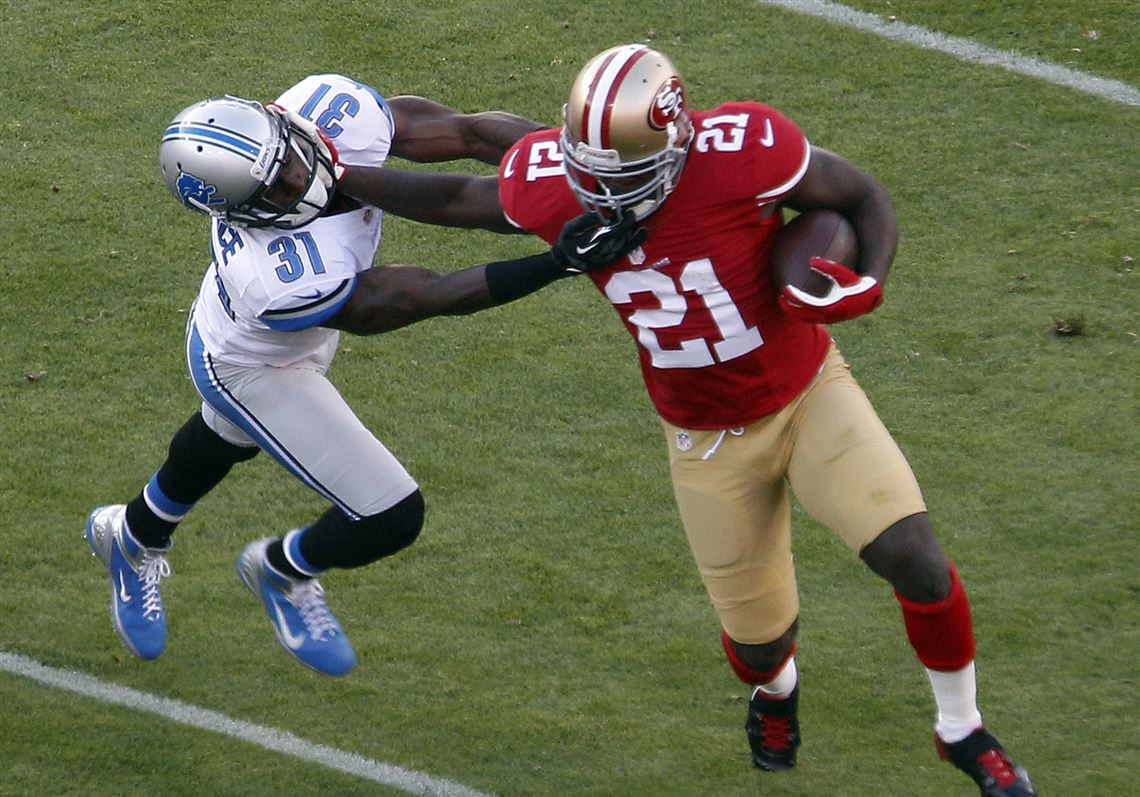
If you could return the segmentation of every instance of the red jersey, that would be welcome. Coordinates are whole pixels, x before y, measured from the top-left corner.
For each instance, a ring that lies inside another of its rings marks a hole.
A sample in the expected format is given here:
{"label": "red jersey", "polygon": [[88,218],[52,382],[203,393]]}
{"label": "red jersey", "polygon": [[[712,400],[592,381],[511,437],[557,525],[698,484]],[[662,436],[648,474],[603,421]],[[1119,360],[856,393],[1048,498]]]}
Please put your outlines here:
{"label": "red jersey", "polygon": [[[677,188],[643,223],[649,230],[647,242],[618,262],[589,274],[600,291],[609,299],[637,344],[643,378],[656,411],[668,422],[687,429],[737,428],[783,408],[804,389],[820,368],[831,338],[824,327],[794,319],[781,312],[767,265],[774,236],[782,224],[781,215],[768,207],[792,190],[806,171],[811,148],[797,126],[772,108],[757,102],[735,102],[691,114],[695,133]],[[507,152],[500,166],[499,193],[503,210],[513,223],[553,243],[565,222],[583,212],[564,175],[558,130],[550,129],[526,135]]]}

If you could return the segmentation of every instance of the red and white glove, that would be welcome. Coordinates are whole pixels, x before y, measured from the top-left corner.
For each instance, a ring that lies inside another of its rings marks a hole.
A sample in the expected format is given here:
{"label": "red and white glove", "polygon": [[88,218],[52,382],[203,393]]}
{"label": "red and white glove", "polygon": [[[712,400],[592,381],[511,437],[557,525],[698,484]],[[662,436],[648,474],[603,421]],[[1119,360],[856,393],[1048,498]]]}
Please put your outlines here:
{"label": "red and white glove", "polygon": [[331,162],[334,179],[339,180],[343,174],[345,167],[340,163],[338,153],[335,146],[324,131],[313,122],[305,118],[299,114],[276,103],[272,102],[266,105],[271,106],[280,112],[293,128],[298,129],[315,142],[319,150]]}
{"label": "red and white glove", "polygon": [[812,257],[809,262],[810,268],[829,282],[828,291],[822,297],[811,294],[791,285],[784,285],[777,300],[784,312],[798,319],[813,323],[826,324],[849,320],[873,311],[883,302],[882,286],[873,277],[857,274],[845,265],[818,257]]}

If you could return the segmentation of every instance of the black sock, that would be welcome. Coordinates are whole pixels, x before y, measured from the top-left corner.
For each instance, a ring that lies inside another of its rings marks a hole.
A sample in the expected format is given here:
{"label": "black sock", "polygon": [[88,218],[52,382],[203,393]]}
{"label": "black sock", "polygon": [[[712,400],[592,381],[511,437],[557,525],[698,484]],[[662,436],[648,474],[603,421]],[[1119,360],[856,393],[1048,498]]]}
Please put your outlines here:
{"label": "black sock", "polygon": [[[203,497],[226,476],[234,464],[250,459],[258,453],[259,448],[238,446],[227,442],[207,426],[200,412],[196,412],[172,437],[167,459],[140,493],[127,505],[126,516],[129,529],[137,541],[146,547],[163,547],[167,545],[177,524],[199,499]],[[151,501],[147,501],[148,491]]]}

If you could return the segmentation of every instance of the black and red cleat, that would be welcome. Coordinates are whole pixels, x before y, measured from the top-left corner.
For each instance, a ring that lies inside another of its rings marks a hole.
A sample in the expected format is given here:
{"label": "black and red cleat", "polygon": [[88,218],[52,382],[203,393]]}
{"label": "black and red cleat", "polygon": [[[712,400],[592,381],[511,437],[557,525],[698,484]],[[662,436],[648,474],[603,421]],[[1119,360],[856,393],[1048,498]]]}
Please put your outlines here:
{"label": "black and red cleat", "polygon": [[800,744],[799,729],[797,715],[799,688],[797,683],[790,696],[784,699],[777,699],[766,696],[757,688],[750,699],[749,712],[745,727],[752,753],[753,762],[757,767],[767,771],[787,770],[795,766],[797,749]]}
{"label": "black and red cleat", "polygon": [[952,744],[946,743],[935,737],[935,743],[939,756],[951,763],[971,777],[980,788],[981,797],[1037,797],[1037,793],[1025,769],[1011,760],[993,735],[981,727],[962,740]]}

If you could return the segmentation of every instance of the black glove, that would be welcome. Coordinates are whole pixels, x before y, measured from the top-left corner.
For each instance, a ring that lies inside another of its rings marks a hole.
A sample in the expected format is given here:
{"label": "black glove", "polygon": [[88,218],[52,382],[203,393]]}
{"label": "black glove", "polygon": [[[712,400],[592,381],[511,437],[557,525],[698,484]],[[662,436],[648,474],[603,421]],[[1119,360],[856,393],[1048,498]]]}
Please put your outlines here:
{"label": "black glove", "polygon": [[566,272],[572,274],[586,273],[610,264],[634,249],[646,239],[649,230],[639,226],[633,213],[626,213],[618,220],[608,223],[595,211],[575,218],[565,224],[559,237],[552,247],[552,254],[557,264]]}

